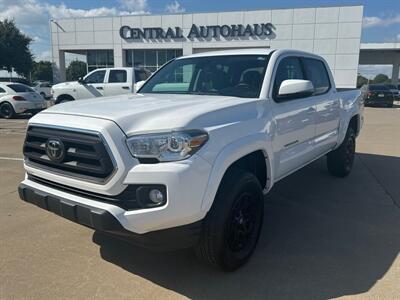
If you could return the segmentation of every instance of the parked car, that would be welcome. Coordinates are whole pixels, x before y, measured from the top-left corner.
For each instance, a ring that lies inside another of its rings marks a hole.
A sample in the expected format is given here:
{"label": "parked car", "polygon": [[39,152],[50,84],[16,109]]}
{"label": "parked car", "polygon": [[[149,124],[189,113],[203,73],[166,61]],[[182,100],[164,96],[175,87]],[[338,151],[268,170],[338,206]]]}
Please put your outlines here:
{"label": "parked car", "polygon": [[365,106],[380,107],[393,107],[394,97],[393,93],[386,85],[382,84],[371,84],[363,87],[363,91],[364,91],[366,96],[365,101]]}
{"label": "parked car", "polygon": [[27,113],[32,113],[34,114],[48,107],[47,106],[45,99],[28,86],[20,83],[0,82],[0,116],[4,118],[13,118],[16,114]]}
{"label": "parked car", "polygon": [[397,86],[393,84],[386,84],[386,85],[393,94],[395,100],[400,100],[400,92]]}
{"label": "parked car", "polygon": [[193,247],[200,258],[229,271],[236,269],[248,261],[256,246],[262,227],[264,211],[264,197],[278,181],[322,156],[327,155],[327,167],[331,174],[338,177],[346,177],[351,171],[355,155],[356,138],[363,124],[363,103],[360,90],[338,92],[327,63],[321,56],[294,50],[244,49],[196,54],[178,58],[165,65],[148,79],[136,95],[123,95],[54,106],[29,120],[23,152],[25,157],[24,164],[27,175],[18,188],[22,199],[78,223],[125,238],[138,245],[157,251]]}
{"label": "parked car", "polygon": [[151,74],[147,69],[134,67],[136,68],[105,68],[97,69],[89,73],[84,77],[76,81],[57,84],[52,86],[52,95],[56,104],[76,100],[87,99],[97,97],[117,95],[132,93],[138,89]]}
{"label": "parked car", "polygon": [[51,98],[52,94],[51,93],[51,89],[52,85],[50,82],[46,81],[37,81],[33,84],[32,88],[44,98],[47,99]]}

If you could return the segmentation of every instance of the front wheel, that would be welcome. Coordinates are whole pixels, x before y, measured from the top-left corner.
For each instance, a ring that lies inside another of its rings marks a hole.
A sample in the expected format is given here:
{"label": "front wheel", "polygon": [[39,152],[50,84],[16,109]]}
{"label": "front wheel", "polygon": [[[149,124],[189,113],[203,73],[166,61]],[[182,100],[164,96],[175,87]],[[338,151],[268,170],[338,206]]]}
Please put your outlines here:
{"label": "front wheel", "polygon": [[356,141],[356,137],[355,130],[351,127],[349,127],[346,134],[345,138],[339,148],[338,148],[327,154],[327,165],[329,172],[333,175],[337,177],[345,177],[349,175],[351,171],[355,156]]}
{"label": "front wheel", "polygon": [[235,169],[225,176],[218,191],[212,207],[205,219],[199,245],[195,249],[198,257],[213,265],[218,266],[226,271],[233,271],[246,263],[253,253],[257,244],[261,231],[263,220],[263,193],[259,182],[253,174],[242,170]]}
{"label": "front wheel", "polygon": [[13,106],[11,104],[6,102],[7,103],[2,103],[0,106],[0,116],[2,116],[4,118],[9,119],[15,116],[15,112]]}

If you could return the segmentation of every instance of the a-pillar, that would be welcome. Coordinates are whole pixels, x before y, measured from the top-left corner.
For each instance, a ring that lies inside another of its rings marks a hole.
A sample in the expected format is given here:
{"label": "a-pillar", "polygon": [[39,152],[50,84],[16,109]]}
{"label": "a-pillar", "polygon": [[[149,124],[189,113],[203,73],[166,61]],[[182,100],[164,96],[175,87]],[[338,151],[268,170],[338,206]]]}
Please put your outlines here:
{"label": "a-pillar", "polygon": [[395,85],[399,84],[399,76],[400,62],[398,61],[393,64],[392,73],[392,84],[396,84]]}
{"label": "a-pillar", "polygon": [[66,81],[66,75],[65,56],[65,51],[58,51],[54,53],[53,54],[53,62],[52,66],[53,70],[53,82],[55,83],[62,82]]}

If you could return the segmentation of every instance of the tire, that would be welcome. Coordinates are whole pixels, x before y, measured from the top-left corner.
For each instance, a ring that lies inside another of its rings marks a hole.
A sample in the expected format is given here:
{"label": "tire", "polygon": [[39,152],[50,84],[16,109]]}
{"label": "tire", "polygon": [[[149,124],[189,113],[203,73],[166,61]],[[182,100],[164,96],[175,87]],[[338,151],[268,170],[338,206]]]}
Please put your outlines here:
{"label": "tire", "polygon": [[226,175],[222,181],[211,209],[205,218],[199,244],[196,246],[195,251],[198,257],[212,265],[220,267],[225,271],[234,271],[247,262],[253,253],[257,244],[260,234],[263,222],[264,206],[262,189],[258,180],[252,173],[238,169],[234,169]]}
{"label": "tire", "polygon": [[55,102],[55,104],[59,104],[68,102],[76,100],[71,96],[67,95],[62,95],[60,96],[59,96]]}
{"label": "tire", "polygon": [[0,105],[0,116],[6,119],[9,119],[14,117],[15,116],[15,112],[12,105],[10,103],[6,102],[1,104]]}
{"label": "tire", "polygon": [[340,147],[327,154],[327,166],[329,171],[333,176],[340,177],[345,177],[349,175],[351,171],[354,162],[356,142],[356,137],[355,130],[350,126],[347,131],[346,135]]}

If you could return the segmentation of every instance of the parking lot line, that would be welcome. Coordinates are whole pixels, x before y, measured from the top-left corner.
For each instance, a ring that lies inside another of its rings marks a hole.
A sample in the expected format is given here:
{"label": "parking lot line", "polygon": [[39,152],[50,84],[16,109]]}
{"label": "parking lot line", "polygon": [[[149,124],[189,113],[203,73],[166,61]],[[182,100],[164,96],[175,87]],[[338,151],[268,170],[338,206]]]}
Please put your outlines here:
{"label": "parking lot line", "polygon": [[0,157],[0,160],[8,160],[19,161],[23,161],[23,158],[19,158],[7,157]]}

